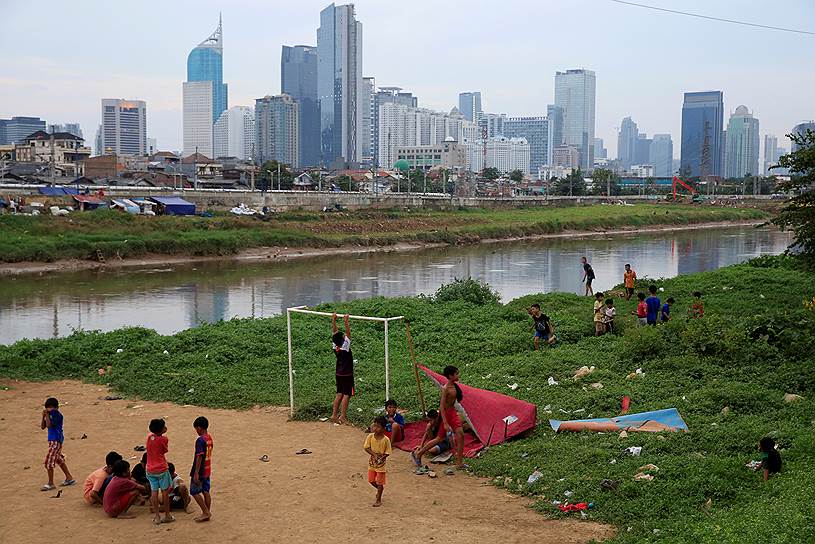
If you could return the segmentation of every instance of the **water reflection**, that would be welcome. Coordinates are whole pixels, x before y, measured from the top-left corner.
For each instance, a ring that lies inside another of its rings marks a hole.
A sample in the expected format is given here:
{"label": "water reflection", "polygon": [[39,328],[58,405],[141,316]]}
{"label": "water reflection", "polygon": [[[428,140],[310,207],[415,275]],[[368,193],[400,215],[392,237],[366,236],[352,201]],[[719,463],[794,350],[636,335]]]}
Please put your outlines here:
{"label": "water reflection", "polygon": [[347,255],[277,263],[218,263],[169,268],[56,274],[49,276],[0,280],[0,342],[9,343],[25,337],[53,337],[69,334],[75,328],[110,330],[129,325],[142,325],[166,334],[207,322],[239,316],[264,317],[280,313],[290,306],[377,296],[397,296],[432,292],[453,278],[471,276],[489,282],[507,301],[528,293],[558,291],[581,292],[579,256],[586,255],[596,271],[595,289],[604,289],[621,282],[624,263],[631,263],[639,276],[666,277],[718,268],[756,256],[783,252],[791,236],[773,230],[739,228],[578,240],[560,239],[445,248],[400,254]]}

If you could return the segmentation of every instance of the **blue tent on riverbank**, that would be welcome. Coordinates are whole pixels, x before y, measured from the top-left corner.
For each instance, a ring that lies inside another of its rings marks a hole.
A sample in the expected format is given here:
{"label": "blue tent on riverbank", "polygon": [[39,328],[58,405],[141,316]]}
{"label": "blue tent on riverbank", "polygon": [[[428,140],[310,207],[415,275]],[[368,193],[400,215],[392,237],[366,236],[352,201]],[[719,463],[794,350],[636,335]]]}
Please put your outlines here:
{"label": "blue tent on riverbank", "polygon": [[164,215],[195,215],[196,211],[195,204],[187,201],[179,197],[172,196],[170,197],[151,197],[148,199],[158,204],[160,213]]}

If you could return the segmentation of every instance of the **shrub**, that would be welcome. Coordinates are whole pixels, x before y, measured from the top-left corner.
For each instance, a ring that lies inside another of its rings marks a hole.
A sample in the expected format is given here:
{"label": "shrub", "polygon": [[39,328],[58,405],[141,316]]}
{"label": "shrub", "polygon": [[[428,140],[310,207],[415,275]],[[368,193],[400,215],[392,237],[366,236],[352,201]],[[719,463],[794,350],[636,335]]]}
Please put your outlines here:
{"label": "shrub", "polygon": [[456,278],[452,283],[440,286],[433,298],[435,302],[442,302],[463,301],[477,305],[496,304],[500,302],[500,296],[497,292],[492,290],[488,284],[469,277],[465,279]]}

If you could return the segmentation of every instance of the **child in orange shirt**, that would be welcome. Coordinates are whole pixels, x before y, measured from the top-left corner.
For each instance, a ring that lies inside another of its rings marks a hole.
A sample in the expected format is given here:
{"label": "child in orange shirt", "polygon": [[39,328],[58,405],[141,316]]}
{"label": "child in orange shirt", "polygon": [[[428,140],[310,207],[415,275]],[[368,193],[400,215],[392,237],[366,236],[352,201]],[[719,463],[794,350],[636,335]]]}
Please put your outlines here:
{"label": "child in orange shirt", "polygon": [[375,503],[371,506],[376,507],[381,507],[381,500],[387,475],[387,458],[391,455],[392,451],[391,443],[385,432],[385,428],[387,424],[387,419],[383,416],[378,416],[374,421],[371,427],[372,433],[367,435],[364,445],[364,449],[369,455],[368,481],[377,491]]}

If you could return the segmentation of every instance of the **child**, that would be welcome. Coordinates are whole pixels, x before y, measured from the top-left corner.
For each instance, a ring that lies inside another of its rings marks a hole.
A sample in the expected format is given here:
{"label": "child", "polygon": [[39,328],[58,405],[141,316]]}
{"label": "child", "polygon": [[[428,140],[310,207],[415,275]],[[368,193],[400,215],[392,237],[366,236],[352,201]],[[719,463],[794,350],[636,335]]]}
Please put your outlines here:
{"label": "child", "polygon": [[405,425],[404,418],[401,414],[397,413],[397,405],[396,401],[392,399],[388,399],[385,404],[386,416],[387,423],[386,426],[386,434],[393,444],[404,439],[404,427]]}
{"label": "child", "polygon": [[549,317],[541,312],[539,304],[535,303],[528,310],[529,315],[532,317],[533,321],[534,337],[533,336],[534,348],[537,352],[539,348],[539,341],[541,337],[549,345],[554,344],[555,340],[554,329]]}
{"label": "child", "polygon": [[657,325],[657,317],[660,311],[661,303],[660,299],[656,296],[657,290],[656,285],[650,285],[648,289],[650,296],[645,301],[647,308],[647,313],[646,320],[648,325]]}
{"label": "child", "polygon": [[377,490],[375,503],[371,506],[376,507],[381,507],[381,500],[387,475],[387,470],[386,466],[388,457],[392,452],[391,442],[385,433],[385,428],[388,420],[383,416],[378,416],[374,421],[371,428],[372,433],[368,434],[364,443],[364,449],[369,455],[368,482]]}
{"label": "child", "polygon": [[625,264],[624,279],[624,286],[626,290],[626,301],[630,300],[630,299],[634,292],[636,277],[636,272],[632,269],[630,264]]}
{"label": "child", "polygon": [[452,434],[447,434],[443,437],[439,435],[439,430],[442,426],[441,414],[435,410],[429,410],[427,414],[428,423],[420,445],[411,454],[412,459],[417,468],[416,474],[424,474],[428,472],[427,468],[423,467],[422,460],[423,455],[429,454],[434,456],[451,449]]}
{"label": "child", "polygon": [[603,321],[606,326],[607,332],[613,333],[613,322],[616,315],[616,310],[614,307],[614,302],[612,298],[605,299],[604,319]]}
{"label": "child", "polygon": [[195,442],[195,456],[190,475],[191,479],[190,493],[203,512],[199,517],[195,518],[195,522],[203,522],[211,520],[211,497],[210,493],[211,485],[211,460],[213,444],[212,438],[208,432],[208,421],[206,417],[200,416],[193,421],[193,426],[198,436]]}
{"label": "child", "polygon": [[671,318],[670,313],[670,306],[676,302],[672,297],[669,297],[666,302],[662,307],[661,314],[661,321],[664,323],[668,322]]}
{"label": "child", "polygon": [[187,513],[190,513],[189,504],[191,499],[187,486],[183,483],[183,479],[176,473],[174,463],[168,463],[168,467],[172,480],[172,488],[170,492],[170,505],[171,509],[183,510]]}
{"label": "child", "polygon": [[[354,393],[353,356],[351,350],[350,327],[348,313],[344,317],[345,335],[340,331],[336,323],[336,312],[332,316],[332,341],[336,357],[336,395],[332,407],[331,421],[338,423],[347,423],[347,409],[350,398]],[[341,414],[337,418],[338,408]]]}
{"label": "child", "polygon": [[[165,456],[168,451],[168,439],[165,435],[167,428],[164,419],[152,419],[149,424],[150,433],[147,438],[146,445],[147,462],[146,467],[146,476],[150,484],[151,491],[150,500],[152,509],[155,514],[153,524],[170,523],[176,519],[170,514],[170,507],[169,492],[172,486],[172,481]],[[166,516],[161,520],[159,505],[159,490],[162,496],[161,502]]]}
{"label": "child", "polygon": [[704,314],[704,304],[701,299],[702,293],[699,291],[694,291],[693,295],[695,299],[690,309],[689,313],[691,318],[701,318]]}
{"label": "child", "polygon": [[632,315],[636,316],[639,325],[647,325],[647,305],[645,302],[645,293],[639,291],[637,295],[638,303],[635,311],[632,311]]}
{"label": "child", "polygon": [[113,472],[113,477],[104,495],[103,502],[103,510],[112,518],[132,518],[136,515],[128,512],[129,508],[136,502],[145,488],[130,478],[130,466],[128,462],[120,459],[116,461],[112,468]]}
{"label": "child", "polygon": [[150,485],[146,475],[147,455],[145,451],[142,456],[140,463],[136,464],[131,471],[131,478],[144,487],[145,489],[144,496],[150,496]]}
{"label": "child", "polygon": [[593,293],[592,282],[595,278],[595,274],[592,267],[588,262],[585,256],[581,258],[582,266],[584,270],[583,282],[586,284],[585,289],[585,295],[588,296]]}
{"label": "child", "polygon": [[459,381],[459,371],[456,367],[451,365],[444,368],[443,374],[447,381],[441,391],[440,406],[442,425],[439,429],[438,436],[442,438],[446,437],[448,433],[453,433],[456,449],[456,469],[463,470],[470,468],[463,463],[464,432],[461,421],[455,406],[456,402],[461,402],[463,398],[463,393],[457,382]]}
{"label": "child", "polygon": [[90,505],[103,505],[103,497],[106,479],[112,474],[114,464],[118,461],[122,459],[121,455],[114,451],[110,451],[106,456],[105,461],[106,465],[92,472],[85,480],[84,485],[83,497],[86,503]]}
{"label": "child", "polygon": [[604,321],[604,311],[603,304],[604,294],[601,292],[595,293],[594,314],[593,320],[595,325],[595,336],[599,336],[605,333],[607,328]]}
{"label": "child", "polygon": [[58,409],[59,405],[57,398],[49,398],[45,401],[41,421],[41,429],[47,429],[48,451],[43,462],[48,475],[48,483],[41,487],[41,491],[47,491],[55,489],[54,480],[54,467],[58,465],[65,475],[65,480],[59,485],[64,486],[70,486],[76,483],[69,470],[62,452],[62,446],[64,441],[63,426],[64,417]]}
{"label": "child", "polygon": [[763,470],[763,477],[764,481],[768,481],[770,474],[776,473],[780,473],[782,466],[781,458],[779,453],[775,448],[775,443],[773,439],[769,437],[763,437],[759,443],[758,448],[762,453],[761,467]]}

